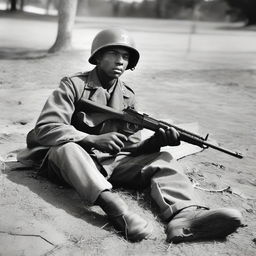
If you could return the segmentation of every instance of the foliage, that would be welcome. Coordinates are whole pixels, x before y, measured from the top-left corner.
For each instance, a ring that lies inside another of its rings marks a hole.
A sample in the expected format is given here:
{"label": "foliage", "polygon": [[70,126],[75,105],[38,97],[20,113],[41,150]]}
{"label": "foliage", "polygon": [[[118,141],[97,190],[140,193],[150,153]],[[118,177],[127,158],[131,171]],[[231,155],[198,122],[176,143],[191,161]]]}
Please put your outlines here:
{"label": "foliage", "polygon": [[254,0],[224,0],[230,5],[231,9],[232,7],[231,14],[235,14],[236,16],[240,16],[247,21],[247,25],[249,25],[256,24],[256,1]]}

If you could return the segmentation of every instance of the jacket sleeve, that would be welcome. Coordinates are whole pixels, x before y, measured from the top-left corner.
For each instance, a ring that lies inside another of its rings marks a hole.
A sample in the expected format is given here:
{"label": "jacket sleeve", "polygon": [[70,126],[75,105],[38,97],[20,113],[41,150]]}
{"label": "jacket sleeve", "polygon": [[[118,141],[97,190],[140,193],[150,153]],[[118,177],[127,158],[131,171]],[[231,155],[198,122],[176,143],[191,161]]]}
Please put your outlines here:
{"label": "jacket sleeve", "polygon": [[41,145],[46,146],[54,146],[68,142],[77,142],[83,139],[87,134],[77,130],[71,123],[72,116],[75,110],[75,102],[77,101],[81,94],[70,78],[65,77],[61,80],[59,88],[54,91],[50,96],[46,102],[40,115],[37,121],[36,126],[34,130],[38,141]]}

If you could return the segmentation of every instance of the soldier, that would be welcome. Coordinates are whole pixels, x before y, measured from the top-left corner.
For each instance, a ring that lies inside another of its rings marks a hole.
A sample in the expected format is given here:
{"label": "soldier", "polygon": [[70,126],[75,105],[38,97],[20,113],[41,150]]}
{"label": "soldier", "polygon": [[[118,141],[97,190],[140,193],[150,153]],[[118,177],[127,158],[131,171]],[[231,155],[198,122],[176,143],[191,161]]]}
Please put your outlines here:
{"label": "soldier", "polygon": [[[127,132],[126,124],[115,121],[101,122],[102,116],[94,114],[93,110],[81,109],[79,103],[80,99],[88,99],[102,105],[106,105],[121,111],[127,107],[137,108],[133,90],[121,81],[119,77],[128,69],[134,69],[139,59],[139,53],[134,44],[133,40],[126,31],[119,29],[107,29],[98,33],[92,42],[90,63],[96,65],[94,69],[88,72],[76,74],[70,77],[65,77],[61,80],[60,85],[49,97],[38,119],[35,127],[27,136],[27,148],[18,155],[19,161],[32,163],[40,169],[40,173],[55,181],[70,185],[75,189],[84,201],[91,205],[99,205],[107,215],[114,227],[124,235],[127,240],[136,241],[149,238],[153,232],[151,224],[138,215],[129,210],[127,205],[118,195],[112,191],[112,187],[123,187],[137,189],[150,188],[150,195],[158,206],[160,216],[167,224],[167,241],[175,243],[194,240],[223,238],[236,230],[241,224],[241,213],[234,209],[223,209],[211,210],[203,205],[196,196],[192,185],[182,169],[169,153],[160,151],[161,147],[167,145],[176,146],[180,144],[178,132],[172,128],[165,131],[161,129],[149,138],[141,141],[139,132]],[[87,120],[87,115],[91,116],[92,120]],[[84,116],[81,121],[81,112]]]}

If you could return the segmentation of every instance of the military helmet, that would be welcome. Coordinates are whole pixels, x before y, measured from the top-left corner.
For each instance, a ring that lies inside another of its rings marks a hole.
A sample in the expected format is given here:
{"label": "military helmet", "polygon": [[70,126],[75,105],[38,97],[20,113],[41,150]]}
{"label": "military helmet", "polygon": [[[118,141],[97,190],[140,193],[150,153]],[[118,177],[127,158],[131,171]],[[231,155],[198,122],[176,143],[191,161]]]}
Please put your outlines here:
{"label": "military helmet", "polygon": [[128,32],[122,29],[107,29],[100,31],[95,37],[92,43],[91,50],[91,55],[88,61],[92,64],[96,65],[96,53],[105,48],[113,46],[121,46],[127,48],[130,54],[129,61],[129,62],[126,69],[133,69],[136,65],[138,61],[140,56],[138,51],[135,47],[135,45],[134,41],[130,35],[129,36]]}

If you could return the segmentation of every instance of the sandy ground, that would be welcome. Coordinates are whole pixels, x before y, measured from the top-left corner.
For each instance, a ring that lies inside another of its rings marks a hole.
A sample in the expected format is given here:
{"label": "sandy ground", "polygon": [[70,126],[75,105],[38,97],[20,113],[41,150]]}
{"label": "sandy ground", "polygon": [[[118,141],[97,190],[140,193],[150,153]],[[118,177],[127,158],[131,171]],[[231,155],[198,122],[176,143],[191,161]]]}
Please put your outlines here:
{"label": "sandy ground", "polygon": [[[60,55],[45,56],[45,52],[53,43],[56,32],[56,22],[52,19],[17,16],[12,17],[2,14],[0,18],[0,144],[0,157],[1,162],[0,175],[0,255],[136,255],[256,255],[256,242],[255,225],[256,180],[255,173],[256,139],[255,135],[256,117],[255,113],[256,105],[256,38],[254,30],[241,29],[240,24],[198,23],[196,33],[189,39],[190,23],[177,21],[161,21],[134,19],[79,18],[75,26],[73,49]],[[133,191],[120,191],[120,195],[127,201],[131,208],[154,224],[156,238],[138,243],[129,243],[119,236],[108,223],[104,214],[99,208],[85,206],[73,190],[57,186],[37,176],[34,170],[12,170],[14,163],[10,163],[14,158],[15,152],[25,146],[25,135],[32,128],[46,98],[57,85],[60,78],[64,75],[92,68],[87,62],[91,40],[99,29],[115,25],[121,26],[130,30],[136,39],[141,55],[140,65],[133,72],[129,71],[124,75],[124,79],[135,90],[142,111],[162,119],[171,118],[176,123],[199,122],[202,134],[208,133],[223,146],[243,153],[245,157],[240,160],[210,149],[198,154],[179,160],[190,178],[201,187],[197,191],[205,203],[212,207],[235,207],[242,212],[246,226],[230,236],[224,241],[189,243],[176,245],[166,243],[163,223],[158,219],[157,214],[146,193],[137,193]]]}

